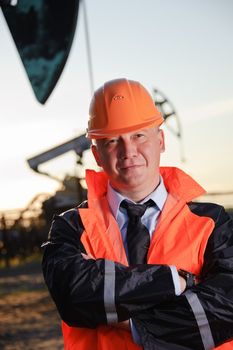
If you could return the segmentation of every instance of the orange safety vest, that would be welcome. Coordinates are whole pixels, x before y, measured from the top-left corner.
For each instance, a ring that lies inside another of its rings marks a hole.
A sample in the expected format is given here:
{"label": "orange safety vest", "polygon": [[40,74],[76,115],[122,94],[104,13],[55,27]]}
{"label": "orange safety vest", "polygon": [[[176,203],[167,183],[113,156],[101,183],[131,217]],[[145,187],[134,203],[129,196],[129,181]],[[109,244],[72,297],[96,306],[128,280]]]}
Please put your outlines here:
{"label": "orange safety vest", "polygon": [[[208,217],[199,217],[191,212],[186,203],[201,195],[205,192],[201,186],[197,184],[194,180],[182,171],[176,168],[161,167],[160,172],[164,181],[165,186],[168,192],[168,196],[155,230],[148,253],[148,263],[153,264],[160,264],[175,265],[178,269],[181,268],[198,275],[203,265],[204,255],[205,249],[210,235],[214,228],[214,221]],[[92,254],[96,258],[104,258],[127,265],[128,264],[119,228],[115,219],[111,213],[106,197],[107,185],[107,175],[102,172],[96,172],[88,170],[86,175],[86,179],[88,187],[88,208],[82,208],[78,209],[85,230],[81,236],[81,240],[87,252]],[[62,322],[62,328],[64,340],[64,350],[139,350],[143,348],[134,343],[130,331],[112,326],[100,326],[94,329],[70,327],[64,322]],[[233,348],[233,342],[228,342],[215,349],[222,350],[229,350]]]}

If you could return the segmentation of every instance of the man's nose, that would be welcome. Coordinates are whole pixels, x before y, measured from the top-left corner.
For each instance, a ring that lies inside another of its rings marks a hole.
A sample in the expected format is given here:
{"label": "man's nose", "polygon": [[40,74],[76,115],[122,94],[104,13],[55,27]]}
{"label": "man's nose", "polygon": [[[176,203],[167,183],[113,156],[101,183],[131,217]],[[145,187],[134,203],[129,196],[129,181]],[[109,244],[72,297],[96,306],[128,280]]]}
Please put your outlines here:
{"label": "man's nose", "polygon": [[132,140],[122,140],[122,141],[120,145],[119,153],[119,157],[125,159],[135,157],[137,154],[137,148],[135,144]]}

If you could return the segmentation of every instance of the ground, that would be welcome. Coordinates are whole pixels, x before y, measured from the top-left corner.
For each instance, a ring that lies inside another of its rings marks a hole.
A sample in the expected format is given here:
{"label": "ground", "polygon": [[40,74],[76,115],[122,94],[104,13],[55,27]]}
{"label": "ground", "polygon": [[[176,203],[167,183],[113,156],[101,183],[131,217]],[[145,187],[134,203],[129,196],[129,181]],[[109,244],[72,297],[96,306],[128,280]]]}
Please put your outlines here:
{"label": "ground", "polygon": [[63,350],[63,344],[60,326],[61,322],[57,312],[44,283],[42,274],[40,261],[29,263],[16,267],[0,269],[0,350]]}

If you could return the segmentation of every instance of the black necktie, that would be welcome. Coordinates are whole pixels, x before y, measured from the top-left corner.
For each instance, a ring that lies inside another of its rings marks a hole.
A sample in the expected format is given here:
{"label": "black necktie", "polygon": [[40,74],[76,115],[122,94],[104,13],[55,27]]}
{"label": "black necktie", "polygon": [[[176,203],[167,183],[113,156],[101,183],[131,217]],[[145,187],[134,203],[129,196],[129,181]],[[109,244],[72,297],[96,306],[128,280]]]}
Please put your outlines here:
{"label": "black necktie", "polygon": [[150,237],[148,229],[142,224],[141,219],[147,208],[154,205],[154,201],[150,200],[143,204],[135,204],[128,202],[124,200],[121,204],[122,207],[126,209],[129,219],[127,230],[127,236],[126,236],[128,252],[129,260],[129,265],[136,264],[145,264],[146,262],[147,254],[150,242]]}

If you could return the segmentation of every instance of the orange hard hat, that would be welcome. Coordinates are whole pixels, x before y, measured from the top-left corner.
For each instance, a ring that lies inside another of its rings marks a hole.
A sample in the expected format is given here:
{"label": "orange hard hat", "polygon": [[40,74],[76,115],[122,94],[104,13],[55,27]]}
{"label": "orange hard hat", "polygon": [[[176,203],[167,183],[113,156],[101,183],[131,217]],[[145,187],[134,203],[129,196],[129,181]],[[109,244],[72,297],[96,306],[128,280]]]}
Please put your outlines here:
{"label": "orange hard hat", "polygon": [[98,139],[142,129],[148,127],[158,126],[162,124],[164,120],[161,114],[157,108],[150,94],[139,82],[125,79],[115,79],[107,82],[95,92],[90,105],[89,114],[90,118],[88,123],[87,136],[92,139]]}

